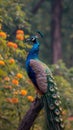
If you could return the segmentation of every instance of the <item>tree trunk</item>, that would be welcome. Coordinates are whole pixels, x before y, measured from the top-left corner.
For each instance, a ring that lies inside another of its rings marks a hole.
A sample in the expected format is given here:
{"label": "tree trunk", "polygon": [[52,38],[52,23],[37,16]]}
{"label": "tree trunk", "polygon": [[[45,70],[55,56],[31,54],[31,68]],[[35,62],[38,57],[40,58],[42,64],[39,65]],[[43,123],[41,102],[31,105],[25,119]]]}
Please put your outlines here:
{"label": "tree trunk", "polygon": [[61,40],[61,26],[62,12],[62,0],[52,0],[51,3],[52,4],[51,7],[52,7],[51,10],[51,18],[52,16],[51,20],[52,18],[51,23],[51,32],[52,44],[51,42],[52,47],[52,51],[53,55],[52,53],[53,63],[55,63],[59,60],[62,59],[62,55]]}
{"label": "tree trunk", "polygon": [[30,108],[27,112],[25,116],[23,118],[19,126],[18,130],[30,130],[31,126],[33,125],[34,121],[43,107],[43,105],[41,101],[41,99],[37,99],[39,98],[35,99],[35,101],[31,104]]}

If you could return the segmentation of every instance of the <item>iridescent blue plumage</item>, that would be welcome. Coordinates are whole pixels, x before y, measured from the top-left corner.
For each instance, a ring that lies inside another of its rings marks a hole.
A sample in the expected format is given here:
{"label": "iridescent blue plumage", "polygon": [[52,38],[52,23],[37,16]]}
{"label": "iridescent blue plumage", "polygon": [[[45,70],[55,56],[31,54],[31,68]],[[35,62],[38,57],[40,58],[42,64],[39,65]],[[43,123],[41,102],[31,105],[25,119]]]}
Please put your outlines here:
{"label": "iridescent blue plumage", "polygon": [[35,87],[39,90],[42,95],[43,99],[44,106],[45,106],[47,121],[48,130],[61,130],[65,127],[64,126],[61,114],[62,112],[62,110],[60,104],[61,104],[58,93],[56,88],[56,84],[55,83],[51,72],[47,65],[42,62],[38,59],[39,49],[39,41],[38,43],[37,38],[38,37],[35,36],[31,37],[29,40],[28,38],[28,41],[31,40],[29,41],[33,42],[33,46],[29,52],[29,53],[26,60],[26,69],[29,77],[33,83]]}
{"label": "iridescent blue plumage", "polygon": [[33,70],[30,65],[30,60],[32,59],[37,60],[38,59],[39,49],[39,42],[36,40],[33,45],[33,46],[29,52],[29,53],[26,60],[26,68],[28,75],[36,87],[38,88],[36,80],[35,72]]}
{"label": "iridescent blue plumage", "polygon": [[30,62],[30,59],[36,59],[34,60],[38,59],[39,47],[39,42],[37,41],[35,41],[31,50],[30,50],[26,60],[26,68],[28,65],[29,60]]}

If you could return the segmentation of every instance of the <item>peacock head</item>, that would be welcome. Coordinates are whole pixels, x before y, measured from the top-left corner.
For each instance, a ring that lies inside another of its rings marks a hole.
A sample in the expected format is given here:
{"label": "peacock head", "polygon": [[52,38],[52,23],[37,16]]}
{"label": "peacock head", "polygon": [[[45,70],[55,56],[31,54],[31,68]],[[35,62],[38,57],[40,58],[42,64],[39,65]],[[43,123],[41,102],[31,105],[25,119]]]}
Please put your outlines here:
{"label": "peacock head", "polygon": [[35,35],[33,35],[26,39],[26,42],[29,42],[36,43],[36,42],[41,36],[43,39],[43,34],[39,31],[37,31]]}

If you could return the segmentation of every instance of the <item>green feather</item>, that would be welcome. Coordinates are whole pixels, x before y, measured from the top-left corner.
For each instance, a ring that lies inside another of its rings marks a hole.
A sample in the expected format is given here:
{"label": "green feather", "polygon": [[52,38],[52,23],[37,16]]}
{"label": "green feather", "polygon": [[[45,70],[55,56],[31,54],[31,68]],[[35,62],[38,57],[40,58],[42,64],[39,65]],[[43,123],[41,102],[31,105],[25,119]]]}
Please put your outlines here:
{"label": "green feather", "polygon": [[47,78],[48,86],[48,90],[47,91],[42,97],[44,105],[44,108],[46,112],[47,124],[48,130],[63,130],[64,128],[64,126],[62,116],[62,112],[60,108],[61,108],[60,100],[57,89],[56,90],[56,85],[54,81],[52,76],[50,75],[48,75]]}

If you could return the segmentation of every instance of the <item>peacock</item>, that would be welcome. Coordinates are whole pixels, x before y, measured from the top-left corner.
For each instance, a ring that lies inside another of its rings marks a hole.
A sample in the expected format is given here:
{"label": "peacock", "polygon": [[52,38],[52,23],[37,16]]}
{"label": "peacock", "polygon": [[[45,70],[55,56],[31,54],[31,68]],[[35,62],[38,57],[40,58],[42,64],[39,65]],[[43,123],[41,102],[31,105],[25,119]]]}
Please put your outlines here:
{"label": "peacock", "polygon": [[62,115],[62,111],[61,102],[58,90],[56,89],[58,89],[55,82],[53,77],[52,74],[52,73],[48,66],[41,61],[40,61],[38,56],[39,54],[39,48],[40,44],[38,40],[39,37],[43,37],[42,33],[38,31],[36,35],[33,35],[31,36],[27,39],[26,40],[27,43],[32,43],[32,47],[29,52],[26,59],[26,70],[29,77],[34,85],[35,88],[40,95],[41,95],[44,106],[45,111],[47,119],[46,121],[47,123],[48,130],[62,130],[64,129],[64,125]]}

